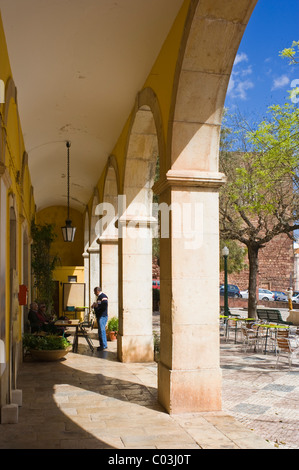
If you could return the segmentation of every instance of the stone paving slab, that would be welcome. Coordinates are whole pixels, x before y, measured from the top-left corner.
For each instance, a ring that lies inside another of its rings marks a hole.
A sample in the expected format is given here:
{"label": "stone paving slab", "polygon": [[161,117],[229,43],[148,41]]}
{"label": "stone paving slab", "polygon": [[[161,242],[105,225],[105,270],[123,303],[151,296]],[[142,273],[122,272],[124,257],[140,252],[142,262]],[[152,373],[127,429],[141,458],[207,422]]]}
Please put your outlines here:
{"label": "stone paving slab", "polygon": [[[191,449],[274,449],[273,444],[241,423],[226,410],[215,413],[201,413],[169,416],[157,402],[157,363],[145,364],[122,364],[116,360],[116,343],[109,343],[109,351],[90,353],[85,344],[79,344],[79,354],[69,353],[63,361],[48,363],[25,361],[21,368],[17,385],[23,392],[23,403],[19,410],[19,423],[12,425],[0,425],[0,449]],[[282,393],[293,393],[289,390]]]}
{"label": "stone paving slab", "polygon": [[[221,338],[221,363],[223,379],[223,387],[222,394],[224,410],[257,434],[281,449],[299,449],[299,356],[294,358],[291,369],[289,369],[287,358],[282,359],[276,369],[276,357],[274,351],[265,354],[248,349],[246,353],[242,350],[241,343],[235,343],[233,337],[228,343]],[[287,309],[281,311],[284,321],[288,315]],[[236,310],[236,313],[246,316],[244,312]]]}

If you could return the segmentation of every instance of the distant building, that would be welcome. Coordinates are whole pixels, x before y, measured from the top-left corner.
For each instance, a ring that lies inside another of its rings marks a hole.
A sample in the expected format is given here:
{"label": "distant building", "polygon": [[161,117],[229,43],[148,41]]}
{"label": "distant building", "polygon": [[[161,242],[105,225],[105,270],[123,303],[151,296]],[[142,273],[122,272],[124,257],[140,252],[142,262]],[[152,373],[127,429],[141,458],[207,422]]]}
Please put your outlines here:
{"label": "distant building", "polygon": [[293,288],[295,291],[299,291],[299,240],[297,240],[294,244],[294,279]]}
{"label": "distant building", "polygon": [[[293,241],[285,234],[280,234],[267,243],[265,247],[259,251],[259,263],[258,286],[264,288],[272,290],[285,291],[289,287],[291,283],[294,290],[299,290],[299,244],[295,250]],[[234,273],[228,274],[228,283],[238,285],[241,290],[247,289],[249,282],[249,268],[239,273]],[[224,275],[222,271],[220,274],[220,283],[223,283]],[[249,264],[247,259],[246,263]]]}

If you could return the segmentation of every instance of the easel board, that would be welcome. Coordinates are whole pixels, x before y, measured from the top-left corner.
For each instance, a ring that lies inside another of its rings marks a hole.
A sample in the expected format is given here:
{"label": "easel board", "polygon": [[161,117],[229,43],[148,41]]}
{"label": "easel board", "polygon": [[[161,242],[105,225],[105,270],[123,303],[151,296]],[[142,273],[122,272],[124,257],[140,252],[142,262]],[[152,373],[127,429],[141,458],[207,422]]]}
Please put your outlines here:
{"label": "easel board", "polygon": [[63,310],[66,311],[68,306],[69,307],[80,307],[85,305],[85,283],[64,283],[63,286]]}

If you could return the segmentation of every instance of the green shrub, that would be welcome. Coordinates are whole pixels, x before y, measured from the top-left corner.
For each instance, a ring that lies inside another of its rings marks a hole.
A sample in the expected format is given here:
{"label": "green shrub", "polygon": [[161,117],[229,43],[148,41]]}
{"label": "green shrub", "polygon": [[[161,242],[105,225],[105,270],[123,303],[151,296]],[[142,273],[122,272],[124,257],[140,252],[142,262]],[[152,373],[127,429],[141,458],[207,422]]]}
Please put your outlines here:
{"label": "green shrub", "polygon": [[65,337],[54,335],[48,335],[40,336],[31,334],[23,335],[23,345],[24,349],[45,350],[56,350],[65,349],[70,346],[70,344]]}
{"label": "green shrub", "polygon": [[112,317],[108,322],[108,323],[107,327],[109,331],[114,331],[118,332],[118,318],[116,317]]}

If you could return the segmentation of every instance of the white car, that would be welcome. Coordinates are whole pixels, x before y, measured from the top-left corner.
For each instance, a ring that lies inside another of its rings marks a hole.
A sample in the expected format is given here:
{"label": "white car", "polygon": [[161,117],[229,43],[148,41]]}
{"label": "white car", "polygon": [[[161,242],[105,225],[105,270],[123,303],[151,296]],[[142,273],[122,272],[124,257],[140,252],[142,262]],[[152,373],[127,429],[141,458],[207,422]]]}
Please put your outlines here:
{"label": "white car", "polygon": [[[275,297],[273,292],[269,290],[265,289],[259,288],[259,300],[274,301],[274,297]],[[241,297],[247,299],[248,299],[248,290],[244,290],[246,291],[240,291]],[[299,303],[299,298],[298,301]]]}
{"label": "white car", "polygon": [[292,297],[292,302],[295,303],[299,303],[299,294],[297,295]]}
{"label": "white car", "polygon": [[265,300],[274,301],[275,296],[273,292],[267,289],[259,289],[259,300]]}
{"label": "white car", "polygon": [[240,291],[240,297],[246,299],[248,299],[248,290],[243,290],[245,291]]}

